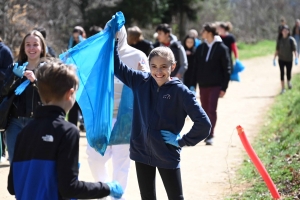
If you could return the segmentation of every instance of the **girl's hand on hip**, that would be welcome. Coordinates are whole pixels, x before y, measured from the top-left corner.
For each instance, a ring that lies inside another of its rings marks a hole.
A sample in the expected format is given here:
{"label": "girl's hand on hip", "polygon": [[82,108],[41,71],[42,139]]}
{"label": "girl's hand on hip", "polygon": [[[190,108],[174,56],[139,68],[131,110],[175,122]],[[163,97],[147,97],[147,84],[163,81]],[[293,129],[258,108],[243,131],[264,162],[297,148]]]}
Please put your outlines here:
{"label": "girl's hand on hip", "polygon": [[34,74],[33,71],[27,70],[24,72],[24,76],[26,76],[26,78],[32,82],[33,82],[37,79],[36,78]]}

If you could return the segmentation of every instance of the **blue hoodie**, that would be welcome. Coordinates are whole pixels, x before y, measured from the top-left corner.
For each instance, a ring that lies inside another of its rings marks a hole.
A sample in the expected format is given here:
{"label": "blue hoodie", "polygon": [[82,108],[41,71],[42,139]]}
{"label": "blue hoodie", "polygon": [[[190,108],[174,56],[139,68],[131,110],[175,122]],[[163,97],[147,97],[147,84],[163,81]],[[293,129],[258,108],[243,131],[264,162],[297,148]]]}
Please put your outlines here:
{"label": "blue hoodie", "polygon": [[[120,60],[117,49],[117,43],[115,43],[114,66],[114,70],[115,76],[132,89],[134,97],[133,113],[132,128],[132,132],[130,140],[130,158],[135,161],[149,165],[169,169],[179,168],[181,147],[186,146],[193,146],[208,136],[210,132],[211,126],[210,120],[205,112],[198,103],[194,95],[179,79],[175,78],[159,87],[150,73],[134,70],[123,64]],[[184,126],[185,120],[188,114],[194,123],[190,131],[181,138],[178,143],[180,147],[176,147],[165,143],[163,139],[160,130],[166,130],[178,135]]]}

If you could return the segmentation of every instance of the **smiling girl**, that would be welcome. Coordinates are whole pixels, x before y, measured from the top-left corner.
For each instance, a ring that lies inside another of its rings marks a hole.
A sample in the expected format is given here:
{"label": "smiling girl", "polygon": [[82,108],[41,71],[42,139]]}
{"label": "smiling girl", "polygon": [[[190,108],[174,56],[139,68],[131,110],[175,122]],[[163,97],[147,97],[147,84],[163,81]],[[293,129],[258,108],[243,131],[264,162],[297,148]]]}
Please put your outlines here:
{"label": "smiling girl", "polygon": [[[210,132],[211,125],[208,117],[197,101],[194,95],[178,78],[169,76],[176,66],[176,62],[173,54],[170,48],[166,47],[157,47],[150,52],[149,57],[150,72],[143,72],[131,69],[121,62],[118,53],[118,42],[115,43],[114,68],[115,76],[132,89],[134,97],[132,128],[130,143],[130,158],[135,161],[137,175],[141,196],[143,200],[156,200],[155,177],[156,167],[160,174],[166,190],[169,199],[176,200],[182,200],[183,198],[180,168],[180,154],[182,146],[193,146],[208,136]],[[194,124],[189,132],[182,135],[178,134],[182,131],[187,115],[189,115]]]}
{"label": "smiling girl", "polygon": [[[29,80],[30,82],[29,84],[21,94],[15,96],[13,104],[10,110],[10,117],[6,131],[7,137],[7,146],[9,155],[9,159],[11,163],[14,153],[14,149],[17,136],[22,129],[31,121],[37,106],[41,104],[40,98],[36,87],[35,86],[36,79],[35,74],[35,69],[39,66],[41,58],[46,56],[46,47],[44,39],[40,32],[34,30],[25,36],[20,47],[20,51],[18,56],[17,65],[11,64],[8,69],[6,73],[6,78],[5,83],[1,89],[0,94],[2,96],[10,96],[14,94],[16,88],[21,85],[24,81]],[[24,73],[16,73],[17,66],[26,66]]]}

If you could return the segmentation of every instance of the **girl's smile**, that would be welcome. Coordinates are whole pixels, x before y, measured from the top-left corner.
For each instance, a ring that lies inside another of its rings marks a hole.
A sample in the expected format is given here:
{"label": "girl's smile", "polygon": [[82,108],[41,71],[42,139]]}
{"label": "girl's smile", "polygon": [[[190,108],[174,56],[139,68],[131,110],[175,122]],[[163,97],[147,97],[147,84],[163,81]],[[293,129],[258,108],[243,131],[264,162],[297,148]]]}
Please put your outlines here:
{"label": "girl's smile", "polygon": [[170,78],[171,73],[174,69],[176,65],[177,64],[173,64],[173,65],[165,58],[163,58],[159,56],[155,56],[151,59],[150,64],[150,68],[152,77],[154,78],[159,86],[161,86],[165,83],[171,80],[171,76]]}

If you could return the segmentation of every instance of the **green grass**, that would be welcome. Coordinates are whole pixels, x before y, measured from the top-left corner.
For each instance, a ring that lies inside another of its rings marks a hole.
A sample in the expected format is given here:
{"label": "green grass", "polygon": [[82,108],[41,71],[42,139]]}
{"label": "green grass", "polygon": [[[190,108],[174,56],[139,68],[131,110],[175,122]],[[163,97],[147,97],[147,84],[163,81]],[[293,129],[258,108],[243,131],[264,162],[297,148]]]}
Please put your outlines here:
{"label": "green grass", "polygon": [[[282,199],[289,200],[296,196],[300,198],[300,127],[300,74],[294,76],[293,81],[293,89],[277,97],[265,120],[265,123],[256,139],[255,139],[253,147],[268,171],[281,195]],[[261,199],[265,200],[272,199],[271,195],[257,170],[251,162],[244,162],[239,172],[238,184],[249,183],[250,187],[241,194],[236,194],[227,199],[247,199],[252,200],[256,199],[260,200]]]}
{"label": "green grass", "polygon": [[239,53],[239,59],[241,60],[248,59],[256,57],[264,56],[272,54],[274,54],[275,50],[276,42],[274,41],[268,40],[264,40],[254,44],[250,44],[242,43],[242,42],[237,44]]}

